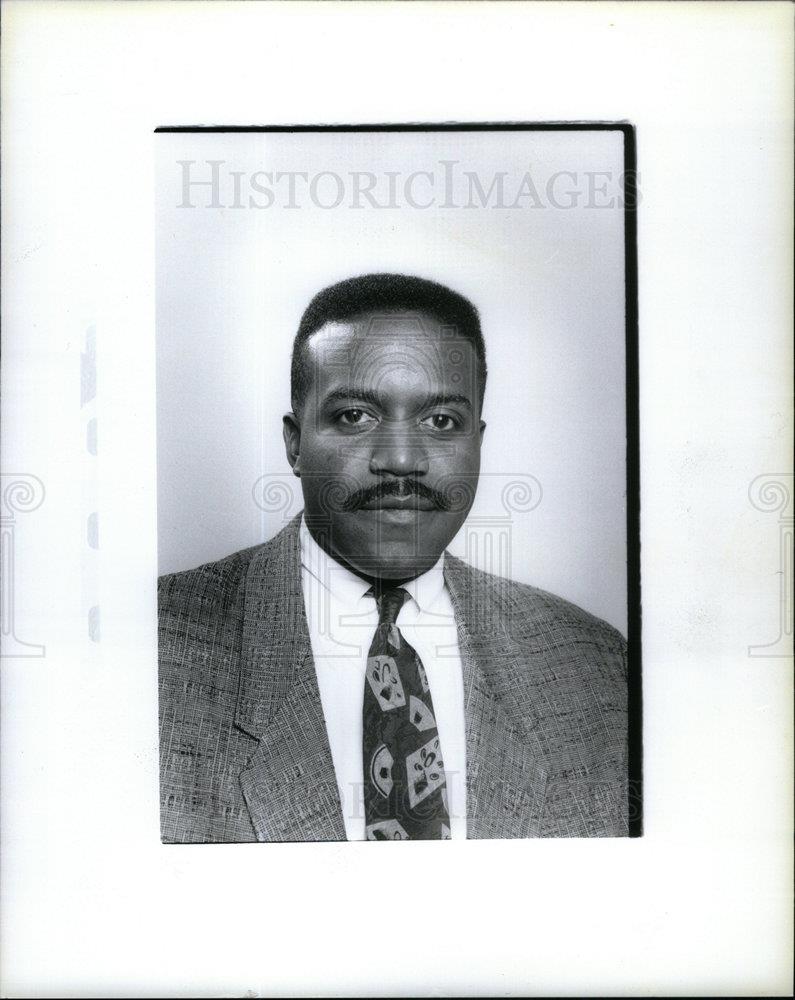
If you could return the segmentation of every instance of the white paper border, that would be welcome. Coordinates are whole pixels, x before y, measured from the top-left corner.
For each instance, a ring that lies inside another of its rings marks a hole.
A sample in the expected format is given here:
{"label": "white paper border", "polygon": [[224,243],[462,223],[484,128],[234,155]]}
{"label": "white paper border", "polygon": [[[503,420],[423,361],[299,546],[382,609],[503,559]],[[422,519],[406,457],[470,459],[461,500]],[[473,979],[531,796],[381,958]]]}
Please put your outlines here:
{"label": "white paper border", "polygon": [[[748,490],[758,475],[791,473],[791,6],[785,3],[481,4],[28,3],[3,4],[3,471],[40,478],[46,497],[14,521],[14,627],[19,638],[45,647],[46,656],[4,659],[2,701],[3,994],[12,996],[123,995],[677,995],[788,994],[791,986],[791,659],[748,655],[749,647],[770,642],[780,625],[780,512],[753,504]],[[153,127],[166,124],[451,121],[627,120],[637,125],[641,196],[639,239],[643,620],[647,835],[640,841],[541,841],[402,846],[390,849],[406,883],[430,863],[436,901],[430,914],[394,897],[380,920],[385,855],[365,845],[162,847],[157,838],[154,594],[155,529],[153,233]],[[80,405],[81,358],[90,327],[97,331],[97,395],[89,410]],[[99,456],[92,463],[84,442],[90,417],[99,420]],[[100,606],[101,642],[89,641],[86,606]],[[97,511],[100,547],[88,545]]]}

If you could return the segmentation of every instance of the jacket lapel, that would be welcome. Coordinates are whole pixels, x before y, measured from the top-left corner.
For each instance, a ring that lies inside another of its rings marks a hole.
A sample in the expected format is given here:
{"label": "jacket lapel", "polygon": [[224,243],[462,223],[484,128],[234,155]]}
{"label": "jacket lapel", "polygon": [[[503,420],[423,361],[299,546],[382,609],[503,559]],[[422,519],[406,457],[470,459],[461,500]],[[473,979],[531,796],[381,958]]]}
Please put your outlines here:
{"label": "jacket lapel", "polygon": [[540,764],[523,722],[514,722],[510,714],[510,678],[522,668],[522,656],[507,631],[501,610],[483,587],[479,588],[471,567],[445,553],[445,577],[455,609],[463,671],[465,706],[467,773],[467,837],[473,839],[525,838],[539,836],[547,775]]}
{"label": "jacket lapel", "polygon": [[299,530],[300,514],[279,535],[261,548],[250,565],[246,580],[241,657],[241,673],[235,722],[239,728],[260,741],[256,753],[238,779],[259,841],[346,840],[345,829],[312,654],[301,585]]}

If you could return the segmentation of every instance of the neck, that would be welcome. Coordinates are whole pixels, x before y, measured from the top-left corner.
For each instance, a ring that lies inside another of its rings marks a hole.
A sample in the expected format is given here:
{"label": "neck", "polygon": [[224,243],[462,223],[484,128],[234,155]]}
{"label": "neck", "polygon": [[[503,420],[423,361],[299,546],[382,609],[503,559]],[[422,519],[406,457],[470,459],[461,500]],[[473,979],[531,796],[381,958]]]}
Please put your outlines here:
{"label": "neck", "polygon": [[363,571],[352,564],[331,545],[325,528],[317,531],[305,518],[305,523],[311,537],[324,552],[351,572],[371,585],[376,595],[381,592],[402,586],[421,575],[423,571],[419,571],[411,575],[398,578],[369,574]]}

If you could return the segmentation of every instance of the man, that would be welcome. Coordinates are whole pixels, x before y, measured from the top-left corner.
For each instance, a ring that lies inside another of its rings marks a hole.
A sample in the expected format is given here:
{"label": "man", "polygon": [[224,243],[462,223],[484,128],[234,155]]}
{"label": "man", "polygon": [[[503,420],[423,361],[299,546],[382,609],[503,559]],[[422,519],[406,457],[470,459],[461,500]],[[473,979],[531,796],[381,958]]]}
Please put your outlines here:
{"label": "man", "polygon": [[485,350],[477,310],[468,300],[440,284],[404,275],[378,274],[349,279],[319,292],[305,311],[292,348],[291,411],[283,419],[287,459],[301,484],[305,510],[270,541],[196,569],[163,577],[159,586],[162,838],[167,842],[448,839],[553,836],[619,836],[627,834],[625,642],[613,628],[556,596],[468,566],[445,551],[473,505],[485,428],[481,413],[486,380]]}

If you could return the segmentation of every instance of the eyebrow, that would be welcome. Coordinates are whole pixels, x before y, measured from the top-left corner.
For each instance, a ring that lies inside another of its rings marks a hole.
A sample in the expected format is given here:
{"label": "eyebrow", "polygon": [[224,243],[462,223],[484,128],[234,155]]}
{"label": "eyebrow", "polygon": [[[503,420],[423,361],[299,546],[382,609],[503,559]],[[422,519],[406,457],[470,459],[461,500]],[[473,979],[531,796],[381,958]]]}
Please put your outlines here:
{"label": "eyebrow", "polygon": [[[382,407],[383,403],[382,399],[377,392],[365,387],[353,388],[342,388],[331,390],[325,397],[322,403],[326,404],[337,401],[347,401],[356,400],[369,403],[377,407]],[[422,404],[427,407],[450,404],[457,404],[464,405],[472,409],[472,403],[466,395],[459,393],[437,393]]]}

